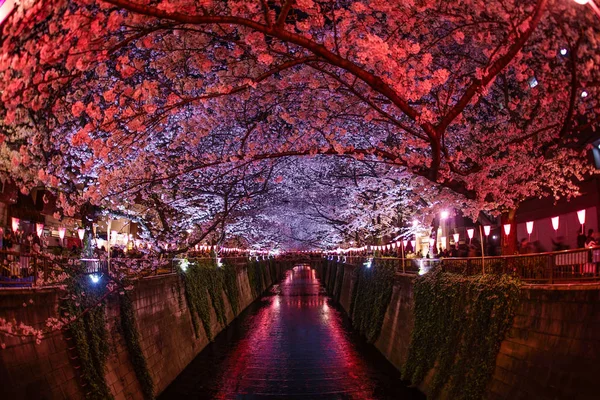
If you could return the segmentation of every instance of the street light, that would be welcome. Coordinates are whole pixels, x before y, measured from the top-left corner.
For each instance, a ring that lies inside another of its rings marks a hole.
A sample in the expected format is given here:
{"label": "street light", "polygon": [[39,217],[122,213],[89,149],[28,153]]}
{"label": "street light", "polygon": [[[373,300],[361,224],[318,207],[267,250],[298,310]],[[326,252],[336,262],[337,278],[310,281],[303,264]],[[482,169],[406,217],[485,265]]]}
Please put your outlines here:
{"label": "street light", "polygon": [[600,10],[593,0],[574,0],[577,4],[584,5],[589,4],[592,9],[599,18],[600,18]]}

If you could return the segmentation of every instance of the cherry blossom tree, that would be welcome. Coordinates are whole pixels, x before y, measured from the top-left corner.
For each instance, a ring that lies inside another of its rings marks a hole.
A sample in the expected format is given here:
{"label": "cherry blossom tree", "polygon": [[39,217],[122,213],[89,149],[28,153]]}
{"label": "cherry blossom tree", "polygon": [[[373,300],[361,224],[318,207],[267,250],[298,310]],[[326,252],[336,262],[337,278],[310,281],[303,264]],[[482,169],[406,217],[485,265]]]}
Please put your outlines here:
{"label": "cherry blossom tree", "polygon": [[[195,224],[194,216],[204,215],[201,220],[226,230],[222,217],[230,206],[246,203],[254,192],[278,200],[277,185],[294,177],[293,159],[321,156],[350,159],[387,167],[375,176],[360,180],[355,195],[378,192],[377,197],[389,193],[390,204],[407,200],[428,208],[443,201],[474,215],[480,211],[503,211],[516,207],[522,199],[533,196],[577,196],[577,182],[592,172],[578,139],[581,132],[592,129],[598,121],[598,20],[567,0],[410,1],[397,4],[387,1],[258,0],[137,2],[125,0],[23,1],[4,25],[0,57],[2,138],[1,161],[5,172],[16,178],[25,190],[39,184],[61,191],[65,213],[73,213],[86,202],[107,209],[126,209],[146,222],[153,235],[167,238]],[[307,198],[320,198],[319,184],[307,189]],[[272,174],[277,162],[292,168]],[[224,190],[220,185],[231,177],[235,187]],[[249,190],[247,182],[265,184]],[[355,207],[356,214],[365,212],[366,207]]]}

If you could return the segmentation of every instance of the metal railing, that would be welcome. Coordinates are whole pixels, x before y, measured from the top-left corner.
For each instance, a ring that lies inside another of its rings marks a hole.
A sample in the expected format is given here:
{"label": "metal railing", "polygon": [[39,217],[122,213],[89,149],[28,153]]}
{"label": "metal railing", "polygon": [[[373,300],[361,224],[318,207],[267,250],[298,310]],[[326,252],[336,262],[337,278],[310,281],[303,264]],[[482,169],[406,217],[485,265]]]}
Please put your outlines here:
{"label": "metal railing", "polygon": [[[397,273],[423,274],[438,264],[443,271],[466,275],[489,274],[507,274],[519,277],[522,281],[530,283],[559,283],[593,281],[600,281],[600,247],[541,253],[520,255],[467,258],[413,259],[385,257],[372,258],[374,265],[386,265],[395,269]],[[326,256],[331,260],[352,265],[363,265],[369,258],[362,257]]]}
{"label": "metal railing", "polygon": [[[125,277],[144,277],[171,274],[176,272],[180,266],[180,259],[168,257],[136,258],[92,258],[82,259],[78,257],[66,256],[56,256],[40,253],[24,253],[0,250],[0,288],[11,287],[25,287],[51,285],[59,280],[61,273],[74,273],[86,275],[95,275],[106,274],[110,272],[116,276]],[[245,256],[223,257],[221,262],[239,267],[256,258]],[[208,257],[204,258],[188,258],[187,261],[191,263],[195,261],[206,261],[215,262],[214,258]],[[265,259],[260,255],[258,262]]]}

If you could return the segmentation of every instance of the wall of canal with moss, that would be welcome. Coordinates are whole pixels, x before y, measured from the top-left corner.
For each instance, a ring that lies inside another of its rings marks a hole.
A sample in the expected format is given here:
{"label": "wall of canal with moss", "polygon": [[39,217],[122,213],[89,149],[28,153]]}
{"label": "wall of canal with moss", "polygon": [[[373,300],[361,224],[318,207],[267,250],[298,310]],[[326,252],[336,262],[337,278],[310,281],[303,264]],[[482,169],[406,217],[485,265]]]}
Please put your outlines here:
{"label": "wall of canal with moss", "polygon": [[[165,389],[209,342],[252,302],[263,294],[270,286],[283,278],[285,270],[293,265],[272,260],[250,261],[230,265],[225,258],[221,269],[211,260],[191,261],[184,272],[141,279],[132,282],[133,289],[111,294],[63,330],[47,335],[38,345],[32,339],[10,338],[5,339],[6,348],[0,350],[0,378],[3,387],[0,393],[11,399],[39,399],[42,392],[46,398],[91,399],[152,399]],[[65,288],[0,290],[0,318],[22,321],[39,329],[49,317],[60,315],[78,315],[106,294],[90,283],[89,279],[68,281]],[[70,296],[71,292],[85,292],[85,296]]]}
{"label": "wall of canal with moss", "polygon": [[419,387],[431,399],[504,399],[525,398],[548,399],[597,398],[596,378],[597,364],[600,360],[600,284],[552,285],[524,285],[513,279],[495,275],[467,277],[434,271],[422,276],[398,274],[384,261],[378,265],[355,267],[332,261],[324,260],[315,266],[324,286],[350,317],[353,326],[401,371],[404,379]]}

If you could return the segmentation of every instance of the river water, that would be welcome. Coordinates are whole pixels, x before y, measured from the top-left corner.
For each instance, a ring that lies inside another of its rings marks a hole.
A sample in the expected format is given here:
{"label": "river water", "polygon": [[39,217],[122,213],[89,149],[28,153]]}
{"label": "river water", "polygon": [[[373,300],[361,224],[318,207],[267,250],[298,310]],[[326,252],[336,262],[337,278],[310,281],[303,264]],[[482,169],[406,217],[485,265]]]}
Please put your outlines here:
{"label": "river water", "polygon": [[408,387],[401,381],[399,373],[377,350],[352,331],[350,323],[343,313],[326,294],[313,270],[306,266],[297,266],[286,273],[286,278],[279,284],[273,286],[269,293],[254,302],[203,350],[162,394],[158,399],[405,399],[425,399],[421,393]]}

